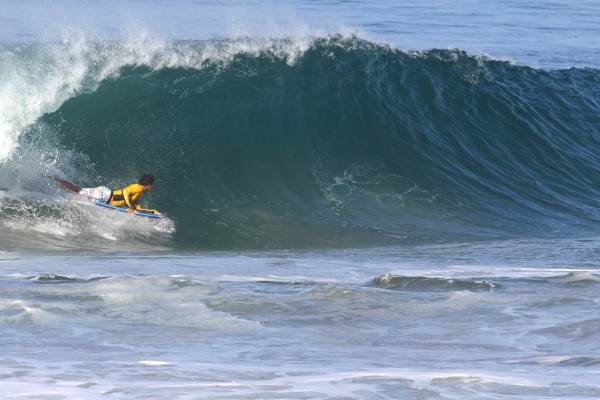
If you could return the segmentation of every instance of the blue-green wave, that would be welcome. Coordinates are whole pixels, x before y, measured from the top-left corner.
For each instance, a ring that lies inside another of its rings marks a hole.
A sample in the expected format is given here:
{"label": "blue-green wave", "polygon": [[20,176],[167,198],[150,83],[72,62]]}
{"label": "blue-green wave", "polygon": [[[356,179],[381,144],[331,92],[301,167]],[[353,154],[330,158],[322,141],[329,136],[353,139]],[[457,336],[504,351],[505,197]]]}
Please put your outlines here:
{"label": "blue-green wave", "polygon": [[[275,42],[256,51],[232,52],[226,41],[214,48],[228,48],[229,57],[206,57],[194,65],[145,61],[126,63],[86,90],[80,90],[57,108],[41,116],[20,139],[23,147],[51,141],[56,148],[75,154],[69,171],[82,171],[80,177],[62,173],[82,185],[123,185],[149,171],[158,179],[146,203],[163,211],[175,223],[174,246],[210,249],[344,247],[505,238],[591,235],[597,232],[600,165],[600,73],[593,69],[545,71],[467,54],[458,50],[402,51],[353,37],[317,38],[295,56],[278,52],[285,42]],[[206,42],[178,42],[173,48],[191,58],[205,50]]]}

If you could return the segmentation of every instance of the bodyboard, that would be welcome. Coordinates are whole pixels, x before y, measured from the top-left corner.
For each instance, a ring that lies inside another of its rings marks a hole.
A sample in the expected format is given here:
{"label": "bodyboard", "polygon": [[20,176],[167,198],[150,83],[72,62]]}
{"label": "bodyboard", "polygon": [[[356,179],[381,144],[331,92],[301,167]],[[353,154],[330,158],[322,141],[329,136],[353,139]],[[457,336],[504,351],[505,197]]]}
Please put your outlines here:
{"label": "bodyboard", "polygon": [[[93,203],[99,206],[118,211],[126,213],[128,213],[128,209],[123,207],[112,206],[112,205],[99,201],[93,201]],[[160,219],[158,218],[164,218],[164,215],[160,214],[149,213],[141,211],[136,211],[130,214],[141,217]]]}

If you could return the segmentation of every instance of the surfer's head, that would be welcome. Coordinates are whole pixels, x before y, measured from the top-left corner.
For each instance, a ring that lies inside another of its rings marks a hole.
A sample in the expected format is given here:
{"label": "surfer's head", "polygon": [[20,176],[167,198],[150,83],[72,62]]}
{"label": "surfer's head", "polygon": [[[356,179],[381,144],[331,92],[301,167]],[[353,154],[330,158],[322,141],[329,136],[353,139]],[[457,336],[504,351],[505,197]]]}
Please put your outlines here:
{"label": "surfer's head", "polygon": [[153,175],[145,174],[147,175],[144,175],[140,178],[139,183],[140,185],[144,186],[144,187],[146,191],[151,189],[154,182],[154,178]]}

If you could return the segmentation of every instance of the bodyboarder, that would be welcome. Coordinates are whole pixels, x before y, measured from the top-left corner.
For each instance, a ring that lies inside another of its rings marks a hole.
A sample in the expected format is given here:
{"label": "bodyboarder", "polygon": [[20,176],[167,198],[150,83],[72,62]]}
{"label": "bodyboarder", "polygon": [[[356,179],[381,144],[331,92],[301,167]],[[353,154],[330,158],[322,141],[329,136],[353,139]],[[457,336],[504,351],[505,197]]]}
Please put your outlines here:
{"label": "bodyboarder", "polygon": [[126,207],[128,212],[132,213],[136,211],[140,211],[148,213],[160,214],[157,210],[149,209],[145,209],[140,206],[139,201],[142,195],[152,189],[154,182],[154,176],[147,174],[141,177],[138,183],[133,183],[121,189],[112,190],[105,186],[92,187],[88,188],[81,188],[68,181],[57,178],[50,178],[59,185],[67,189],[80,194],[91,200],[108,204],[117,207]]}

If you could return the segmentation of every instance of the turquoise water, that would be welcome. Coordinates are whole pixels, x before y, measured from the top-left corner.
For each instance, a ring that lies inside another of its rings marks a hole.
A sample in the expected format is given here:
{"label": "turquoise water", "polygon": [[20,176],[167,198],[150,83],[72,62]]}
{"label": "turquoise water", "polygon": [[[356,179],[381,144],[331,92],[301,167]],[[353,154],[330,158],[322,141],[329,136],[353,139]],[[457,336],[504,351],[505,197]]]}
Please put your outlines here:
{"label": "turquoise water", "polygon": [[[1,398],[278,398],[326,399],[331,398],[597,398],[600,394],[595,372],[598,362],[598,196],[600,101],[597,45],[600,8],[593,2],[428,2],[258,2],[66,2],[8,2],[0,20],[0,322],[4,338],[0,353]],[[168,218],[152,221],[103,209],[54,186],[45,176],[58,176],[82,186],[105,185],[117,189],[146,173],[153,173],[158,180],[143,202],[162,211]]]}

